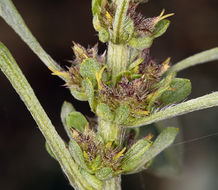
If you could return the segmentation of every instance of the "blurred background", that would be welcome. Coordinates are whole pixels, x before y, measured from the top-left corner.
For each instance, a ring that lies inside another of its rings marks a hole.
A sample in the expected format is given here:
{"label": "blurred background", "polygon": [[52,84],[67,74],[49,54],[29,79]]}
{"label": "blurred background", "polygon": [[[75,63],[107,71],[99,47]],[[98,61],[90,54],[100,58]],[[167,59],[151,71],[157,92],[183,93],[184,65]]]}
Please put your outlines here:
{"label": "blurred background", "polygon": [[[0,149],[0,181],[1,189],[8,190],[67,190],[71,189],[57,162],[48,155],[44,147],[45,141],[32,117],[4,75],[0,73]],[[183,136],[183,140],[177,138],[177,144],[171,146],[177,149],[175,157],[184,161],[178,173],[172,177],[156,175],[147,171],[134,175],[124,176],[122,181],[123,189],[128,190],[134,189],[141,190],[185,190],[189,189],[196,190],[218,190],[218,183],[218,108],[207,109],[179,117],[176,125],[180,125],[180,132]],[[73,40],[85,46],[93,45],[97,42],[98,38],[92,26],[91,0],[23,0],[13,1],[29,27],[46,51],[61,65],[67,64],[66,60],[73,59],[73,54],[71,48]],[[150,0],[149,3],[141,5],[139,9],[146,17],[158,16],[164,7],[167,13],[175,12],[175,16],[169,19],[173,22],[165,35],[155,40],[151,50],[152,55],[159,60],[172,56],[172,64],[198,52],[218,46],[218,0],[182,0],[178,1],[172,0]],[[4,21],[0,18],[0,39],[10,50],[32,86],[38,98],[62,137],[66,139],[60,119],[60,110],[64,99],[72,102],[76,109],[87,115],[92,116],[87,103],[75,101],[67,90],[62,85],[64,84],[58,77],[52,76],[50,72]],[[213,92],[218,90],[218,61],[216,61],[185,70],[179,74],[180,77],[189,78],[193,86],[193,90],[189,98],[193,98]],[[99,44],[100,52],[104,52],[105,44]]]}

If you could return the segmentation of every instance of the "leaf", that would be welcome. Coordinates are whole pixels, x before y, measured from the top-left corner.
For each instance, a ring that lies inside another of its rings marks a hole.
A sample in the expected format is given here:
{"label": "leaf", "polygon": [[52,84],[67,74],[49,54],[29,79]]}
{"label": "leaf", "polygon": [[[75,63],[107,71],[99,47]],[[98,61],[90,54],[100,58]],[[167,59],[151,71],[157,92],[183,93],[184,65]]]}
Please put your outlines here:
{"label": "leaf", "polygon": [[94,98],[94,88],[92,82],[87,78],[88,79],[84,79],[82,82],[82,86],[84,89],[88,98],[88,101],[92,111],[94,112],[95,110],[96,104]]}
{"label": "leaf", "polygon": [[88,99],[88,98],[85,92],[84,91],[80,91],[82,90],[77,88],[78,87],[71,87],[70,90],[71,93],[75,99],[82,101],[87,101]]}
{"label": "leaf", "polygon": [[107,30],[103,28],[103,30],[102,28],[99,32],[99,40],[103,43],[105,43],[109,41],[110,39],[110,33],[107,31],[109,30]]}
{"label": "leaf", "polygon": [[146,35],[145,37],[141,37],[137,38],[133,37],[128,43],[131,47],[136,48],[140,50],[142,50],[148,48],[152,45],[153,41],[153,37],[149,36]]}
{"label": "leaf", "polygon": [[66,119],[67,125],[69,128],[73,127],[80,131],[80,132],[84,132],[85,127],[88,123],[85,117],[79,112],[74,111],[68,114]]}
{"label": "leaf", "polygon": [[185,99],[191,92],[191,84],[190,80],[186,79],[178,78],[176,78],[172,80],[170,84],[170,89],[169,89],[164,92],[163,93],[159,99],[159,101],[165,105],[177,103]]}
{"label": "leaf", "polygon": [[124,33],[123,29],[125,28],[125,24],[127,16],[127,13],[129,5],[130,0],[118,0],[117,2],[117,6],[113,23],[113,38],[112,40],[114,44],[119,43],[123,41],[122,37],[123,31]]}
{"label": "leaf", "polygon": [[102,0],[92,0],[92,10],[93,16],[97,14],[99,17],[100,15],[102,3]]}
{"label": "leaf", "polygon": [[148,140],[144,139],[140,139],[142,140],[139,140],[126,152],[122,161],[121,160],[121,164],[122,162],[121,169],[124,174],[132,173],[131,172],[136,170],[134,169],[139,167],[137,166],[141,166],[142,161],[143,162],[142,166],[144,163],[143,158],[144,160],[144,155],[148,150],[151,145],[151,144]]}
{"label": "leaf", "polygon": [[122,105],[116,109],[115,112],[115,117],[114,122],[117,124],[122,124],[128,117],[130,113],[130,110],[128,105]]}
{"label": "leaf", "polygon": [[88,172],[91,173],[93,172],[88,168],[88,167],[85,161],[82,150],[75,140],[73,139],[71,139],[69,143],[69,150],[71,155],[77,164]]}
{"label": "leaf", "polygon": [[127,16],[123,25],[122,34],[121,32],[119,39],[120,37],[120,43],[124,43],[129,41],[131,39],[134,32],[134,23],[131,18],[128,17]]}
{"label": "leaf", "polygon": [[95,178],[97,177],[89,173],[84,169],[81,169],[81,173],[84,178],[91,184],[94,189],[98,190],[102,189],[102,182],[97,178]]}
{"label": "leaf", "polygon": [[98,117],[102,118],[104,120],[109,121],[113,121],[114,119],[114,115],[110,109],[109,106],[103,103],[99,103],[97,106],[96,111],[96,115],[97,113]]}
{"label": "leaf", "polygon": [[[183,161],[183,147],[182,145],[178,146],[174,146],[173,144],[163,151],[153,159],[151,165],[147,168],[149,173],[150,172],[160,177],[175,177],[181,174]],[[152,127],[155,127],[158,132],[160,133],[166,125],[167,126],[176,126],[177,128],[181,128],[180,122],[179,122],[177,118],[172,118],[174,119],[166,120],[163,122],[159,122],[154,124]],[[180,131],[176,138],[178,143],[183,141],[182,131]]]}
{"label": "leaf", "polygon": [[132,70],[133,69],[139,65],[144,61],[144,58],[140,58],[138,59],[132,63],[130,65],[128,68],[128,70]]}
{"label": "leaf", "polygon": [[141,162],[139,162],[139,164],[130,171],[127,173],[129,174],[138,172],[144,169],[144,165],[151,160],[170,145],[171,144],[172,144],[178,132],[178,130],[177,128],[169,127],[165,129],[164,129],[154,142],[149,148],[143,155],[143,157],[141,157]]}
{"label": "leaf", "polygon": [[202,96],[198,98],[187,101],[176,105],[165,109],[154,113],[149,116],[142,118],[140,118],[131,122],[129,120],[126,127],[138,127],[143,126],[159,121],[171,118],[177,116],[195,111],[204,109],[216,106],[218,106],[218,92],[215,92],[208,95]]}
{"label": "leaf", "polygon": [[45,145],[46,149],[50,156],[56,160],[56,158],[50,147],[48,143],[46,141]]}
{"label": "leaf", "polygon": [[172,81],[173,75],[174,74],[171,74],[167,76],[161,81],[152,88],[157,88],[158,86],[158,90],[157,90],[153,93],[151,93],[150,96],[149,94],[147,99],[148,103],[148,107],[147,105],[146,110],[150,112],[152,108],[152,106],[156,100],[158,100],[159,97],[165,92],[169,89],[171,81]]}
{"label": "leaf", "polygon": [[162,20],[158,22],[155,26],[155,28],[153,32],[152,37],[155,38],[159,37],[165,33],[170,24],[170,21],[165,19],[166,20]]}
{"label": "leaf", "polygon": [[91,58],[86,58],[88,59],[85,59],[82,63],[80,67],[80,73],[82,76],[82,77],[86,79],[87,77],[92,83],[94,88],[97,83],[96,78],[96,73],[100,72],[101,68],[101,65],[95,60]]}
{"label": "leaf", "polygon": [[66,101],[64,101],[64,102],[61,109],[61,120],[67,134],[70,139],[72,137],[70,129],[67,125],[67,118],[68,114],[75,110],[72,104]]}
{"label": "leaf", "polygon": [[205,63],[211,61],[218,60],[218,47],[211,49],[194,55],[183,60],[172,66],[166,73],[166,74],[174,72],[178,72],[190,67],[200,64]]}

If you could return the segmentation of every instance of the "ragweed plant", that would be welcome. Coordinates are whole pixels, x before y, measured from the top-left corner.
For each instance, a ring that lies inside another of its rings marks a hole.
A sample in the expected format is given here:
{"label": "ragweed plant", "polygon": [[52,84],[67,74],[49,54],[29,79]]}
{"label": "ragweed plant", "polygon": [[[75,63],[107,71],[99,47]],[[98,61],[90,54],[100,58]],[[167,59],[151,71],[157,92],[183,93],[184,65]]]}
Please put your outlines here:
{"label": "ragweed plant", "polygon": [[73,97],[81,101],[88,101],[92,111],[97,117],[96,122],[89,121],[68,102],[64,102],[61,111],[61,119],[70,141],[65,143],[58,134],[36,97],[32,89],[5,45],[0,44],[0,67],[28,108],[43,134],[46,140],[46,147],[51,156],[59,162],[71,185],[78,190],[116,190],[121,189],[121,175],[137,173],[149,167],[153,159],[173,142],[178,132],[178,128],[170,127],[166,128],[156,137],[152,133],[145,134],[143,139],[137,139],[139,127],[162,120],[197,110],[203,109],[218,105],[218,92],[180,103],[191,93],[191,85],[190,80],[176,77],[177,72],[194,65],[218,59],[218,48],[213,49],[200,53],[171,66],[169,57],[159,62],[150,57],[150,48],[154,40],[165,33],[170,24],[168,18],[174,14],[165,14],[164,10],[157,17],[145,18],[136,11],[138,5],[145,0],[92,0],[93,25],[99,36],[100,41],[107,44],[107,48],[104,54],[99,55],[97,45],[87,49],[76,43],[72,44],[75,57],[70,67],[62,68],[45,52],[26,26],[11,0],[0,0],[0,15],[21,37],[53,73],[65,81],[65,85],[70,91]]}

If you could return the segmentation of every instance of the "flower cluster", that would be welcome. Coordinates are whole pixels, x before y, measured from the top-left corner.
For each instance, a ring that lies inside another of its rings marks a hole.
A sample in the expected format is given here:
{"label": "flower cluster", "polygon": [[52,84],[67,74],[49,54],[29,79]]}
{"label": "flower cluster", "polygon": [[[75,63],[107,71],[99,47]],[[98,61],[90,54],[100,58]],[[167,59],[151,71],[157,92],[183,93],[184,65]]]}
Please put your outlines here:
{"label": "flower cluster", "polygon": [[73,50],[76,58],[71,62],[71,66],[66,71],[60,72],[53,71],[53,74],[60,75],[65,79],[67,87],[75,98],[82,101],[88,101],[92,111],[98,116],[98,124],[91,126],[82,114],[72,109],[66,108],[65,115],[62,119],[70,139],[68,147],[74,160],[82,169],[82,173],[86,176],[93,177],[94,176],[99,180],[107,180],[122,173],[125,174],[137,172],[145,168],[155,155],[161,151],[173,141],[178,131],[174,128],[168,128],[159,135],[153,143],[151,140],[152,134],[142,139],[138,140],[136,135],[132,135],[134,130],[127,130],[126,128],[140,118],[146,117],[152,114],[157,110],[164,108],[166,106],[180,102],[189,95],[191,89],[191,85],[189,80],[176,77],[175,73],[165,74],[170,67],[170,57],[162,61],[158,61],[150,56],[150,48],[154,39],[160,36],[165,32],[169,25],[170,21],[165,19],[173,14],[164,15],[164,11],[158,16],[151,18],[144,18],[141,14],[136,12],[137,5],[145,1],[135,0],[92,0],[93,21],[94,27],[99,34],[100,41],[108,44],[108,48],[102,56],[98,54],[98,45],[87,49],[74,42]]}

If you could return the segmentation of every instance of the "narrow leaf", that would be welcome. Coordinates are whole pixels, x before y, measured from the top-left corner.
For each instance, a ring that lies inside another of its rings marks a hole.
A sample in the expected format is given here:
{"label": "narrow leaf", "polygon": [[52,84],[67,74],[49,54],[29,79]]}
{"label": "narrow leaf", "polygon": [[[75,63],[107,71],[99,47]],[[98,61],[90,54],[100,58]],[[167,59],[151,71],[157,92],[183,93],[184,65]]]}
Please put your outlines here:
{"label": "narrow leaf", "polygon": [[71,132],[68,126],[67,125],[67,120],[66,120],[69,113],[73,112],[71,111],[75,111],[75,110],[72,104],[66,101],[65,101],[62,106],[61,111],[61,120],[67,134],[70,139],[72,135],[71,136]]}
{"label": "narrow leaf", "polygon": [[142,159],[141,157],[141,161],[140,163],[135,170],[134,170],[129,173],[128,174],[137,172],[143,169],[144,169],[144,165],[151,160],[170,145],[172,144],[178,132],[178,130],[177,128],[169,127],[165,129],[164,129],[154,142],[146,152],[144,154]]}
{"label": "narrow leaf", "polygon": [[209,50],[208,50],[194,55],[179,62],[171,67],[167,73],[176,72],[178,72],[187,68],[200,64],[216,60],[218,60],[218,48],[214,48]]}
{"label": "narrow leaf", "polygon": [[128,124],[129,127],[138,127],[146,125],[159,121],[171,118],[177,116],[185,114],[191,112],[208,108],[216,106],[218,106],[218,92],[215,92],[208,95],[207,95],[181,103],[177,105],[164,109],[161,111],[154,113],[147,117],[142,118],[134,121],[134,122]]}
{"label": "narrow leaf", "polygon": [[85,128],[85,127],[87,124],[88,123],[85,117],[79,112],[74,111],[70,113],[67,116],[66,120],[68,128],[72,128],[73,127],[80,131],[81,132],[83,132]]}
{"label": "narrow leaf", "polygon": [[183,100],[190,94],[191,90],[191,84],[190,80],[181,78],[176,78],[172,80],[170,84],[170,89],[169,89],[164,92],[163,93],[159,99],[160,102],[164,104],[162,105],[167,105],[177,103]]}
{"label": "narrow leaf", "polygon": [[130,0],[117,0],[117,6],[114,20],[113,27],[113,42],[116,43],[121,41],[120,36],[121,38],[122,34],[124,27],[125,22],[127,14],[127,12],[129,5]]}

